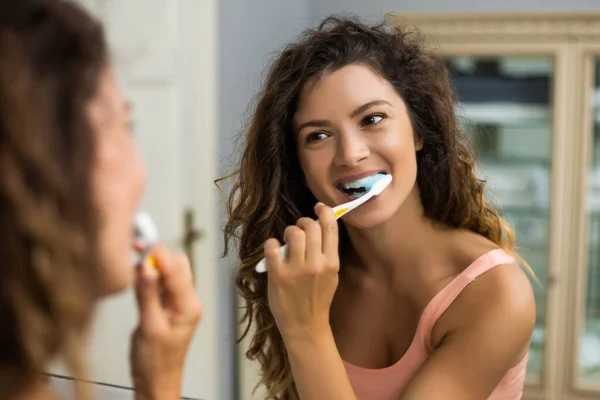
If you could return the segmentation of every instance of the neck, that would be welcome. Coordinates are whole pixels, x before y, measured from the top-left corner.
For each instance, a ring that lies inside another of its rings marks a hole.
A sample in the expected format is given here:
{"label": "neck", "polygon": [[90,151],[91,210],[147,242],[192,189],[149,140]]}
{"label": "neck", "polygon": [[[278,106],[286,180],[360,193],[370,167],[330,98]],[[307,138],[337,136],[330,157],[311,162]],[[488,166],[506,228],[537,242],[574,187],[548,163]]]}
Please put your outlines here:
{"label": "neck", "polygon": [[425,275],[431,272],[422,266],[431,265],[435,255],[432,249],[438,248],[443,244],[440,235],[443,229],[440,224],[433,221],[425,216],[418,190],[415,186],[402,206],[394,216],[384,223],[368,229],[357,229],[347,225],[348,235],[359,267],[370,273],[380,276],[390,282],[402,281],[407,284],[424,279]]}

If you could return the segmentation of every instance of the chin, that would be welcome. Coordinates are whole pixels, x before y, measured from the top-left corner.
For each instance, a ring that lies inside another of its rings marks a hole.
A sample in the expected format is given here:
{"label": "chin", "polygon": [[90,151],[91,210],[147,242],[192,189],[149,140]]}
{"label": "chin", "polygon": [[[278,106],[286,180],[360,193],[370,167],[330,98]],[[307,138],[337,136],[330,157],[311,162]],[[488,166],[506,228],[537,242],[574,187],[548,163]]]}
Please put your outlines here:
{"label": "chin", "polygon": [[123,259],[115,260],[111,262],[103,263],[105,267],[102,269],[106,272],[103,275],[103,281],[101,286],[100,295],[103,296],[107,296],[117,294],[129,288],[133,284],[134,278],[134,267],[128,256]]}
{"label": "chin", "polygon": [[[346,215],[342,219],[346,225],[353,227],[354,229],[365,230],[385,225],[391,221],[395,221],[399,211],[403,208],[411,201],[409,199],[414,193],[404,194],[404,195],[385,190],[382,194],[368,201]],[[418,196],[418,192],[414,195]]]}
{"label": "chin", "polygon": [[[377,207],[374,203],[374,207],[369,207],[372,205],[368,204],[365,204],[351,212],[346,216],[341,218],[345,224],[359,230],[371,229],[384,224],[391,219],[394,213],[386,208]],[[370,208],[361,208],[363,207],[368,207]]]}

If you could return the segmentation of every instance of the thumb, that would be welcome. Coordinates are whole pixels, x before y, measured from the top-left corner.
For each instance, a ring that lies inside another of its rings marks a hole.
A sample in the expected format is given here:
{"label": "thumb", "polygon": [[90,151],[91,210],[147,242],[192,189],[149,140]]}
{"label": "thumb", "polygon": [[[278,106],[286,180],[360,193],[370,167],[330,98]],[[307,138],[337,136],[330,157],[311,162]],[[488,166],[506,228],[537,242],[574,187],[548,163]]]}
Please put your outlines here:
{"label": "thumb", "polygon": [[137,268],[137,277],[135,286],[135,290],[140,316],[141,325],[152,323],[151,321],[161,317],[163,312],[162,308],[160,287],[159,282],[159,276],[158,271],[147,263],[144,263]]}

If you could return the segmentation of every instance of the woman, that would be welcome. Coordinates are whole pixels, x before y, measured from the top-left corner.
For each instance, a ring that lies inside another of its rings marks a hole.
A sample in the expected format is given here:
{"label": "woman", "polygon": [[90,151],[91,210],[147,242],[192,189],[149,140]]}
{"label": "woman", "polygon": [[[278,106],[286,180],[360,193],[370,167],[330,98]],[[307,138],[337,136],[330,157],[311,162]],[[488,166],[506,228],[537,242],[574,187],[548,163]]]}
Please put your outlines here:
{"label": "woman", "polygon": [[135,282],[141,321],[132,339],[132,371],[138,397],[148,399],[178,399],[186,351],[201,314],[201,305],[194,292],[186,257],[171,253],[159,246],[156,251],[157,269],[144,265],[135,270],[129,261],[132,245],[132,220],[145,187],[145,172],[131,133],[129,108],[117,84],[109,62],[107,47],[101,26],[73,2],[59,0],[3,0],[0,6],[0,233],[1,274],[0,287],[0,394],[7,399],[54,399],[42,373],[54,357],[64,358],[73,375],[86,378],[85,347],[88,326],[96,303],[101,297],[121,291]]}
{"label": "woman", "polygon": [[[484,196],[484,183],[476,178],[474,159],[456,116],[445,63],[424,50],[421,38],[408,30],[366,26],[355,20],[329,17],[316,30],[309,30],[295,43],[288,45],[271,67],[246,137],[238,174],[229,202],[230,219],[225,230],[225,240],[239,239],[240,268],[236,282],[246,301],[248,326],[254,333],[247,357],[259,361],[269,398],[413,400],[454,399],[516,399],[521,398],[530,337],[535,323],[535,305],[530,282],[515,260],[514,239],[510,228]],[[362,178],[391,173],[393,180],[383,193],[335,222],[331,208],[361,195]],[[265,256],[268,274],[257,274],[253,268]],[[288,257],[283,260],[279,249],[284,241],[288,246]]]}

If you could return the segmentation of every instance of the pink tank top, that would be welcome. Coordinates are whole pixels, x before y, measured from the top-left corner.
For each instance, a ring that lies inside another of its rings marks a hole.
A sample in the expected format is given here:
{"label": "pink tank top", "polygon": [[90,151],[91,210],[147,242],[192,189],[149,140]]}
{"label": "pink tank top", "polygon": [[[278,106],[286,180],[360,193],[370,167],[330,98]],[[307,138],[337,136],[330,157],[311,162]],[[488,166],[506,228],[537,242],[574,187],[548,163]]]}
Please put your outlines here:
{"label": "pink tank top", "polygon": [[[403,357],[392,366],[380,369],[370,369],[358,367],[344,361],[346,370],[358,400],[397,400],[412,378],[434,350],[431,345],[430,335],[433,327],[437,320],[467,285],[479,276],[498,265],[514,263],[514,259],[501,249],[496,249],[482,255],[477,259],[440,291],[429,303],[423,311],[415,335],[411,344]],[[508,371],[491,395],[487,400],[521,400],[525,377],[528,356],[525,356],[518,364]]]}

